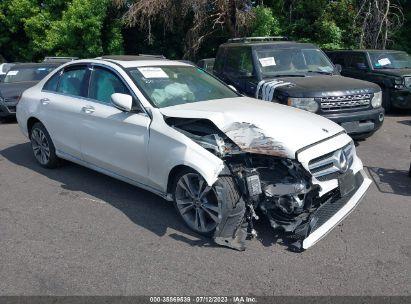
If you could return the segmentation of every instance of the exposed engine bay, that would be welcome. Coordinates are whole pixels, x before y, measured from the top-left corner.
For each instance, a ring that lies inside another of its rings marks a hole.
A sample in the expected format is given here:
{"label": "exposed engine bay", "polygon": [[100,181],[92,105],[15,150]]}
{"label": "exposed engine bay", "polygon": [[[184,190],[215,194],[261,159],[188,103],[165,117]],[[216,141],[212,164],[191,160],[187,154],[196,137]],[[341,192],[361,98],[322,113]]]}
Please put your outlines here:
{"label": "exposed engine bay", "polygon": [[[291,246],[296,250],[302,249],[302,241],[308,234],[314,223],[310,215],[325,202],[338,195],[333,190],[319,198],[320,186],[311,184],[311,174],[296,161],[272,153],[260,154],[262,147],[256,147],[256,153],[250,149],[244,151],[223,132],[216,127],[211,121],[203,119],[169,118],[165,119],[169,125],[193,140],[205,149],[214,154],[224,161],[225,169],[219,174],[233,177],[241,194],[241,198],[236,207],[227,214],[221,215],[231,219],[228,221],[222,220],[215,230],[214,239],[216,243],[243,251],[246,237],[253,237],[257,235],[252,221],[260,219],[256,212],[266,215],[272,228],[281,230],[289,234],[292,241]],[[224,198],[224,192],[220,195]]]}

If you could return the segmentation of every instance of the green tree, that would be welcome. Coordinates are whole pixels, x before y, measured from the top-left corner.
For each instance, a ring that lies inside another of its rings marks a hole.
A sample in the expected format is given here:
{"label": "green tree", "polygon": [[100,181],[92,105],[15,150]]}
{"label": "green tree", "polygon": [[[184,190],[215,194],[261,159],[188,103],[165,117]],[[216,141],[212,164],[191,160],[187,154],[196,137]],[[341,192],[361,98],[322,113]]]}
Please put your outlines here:
{"label": "green tree", "polygon": [[[64,11],[60,20],[54,21],[46,32],[46,40],[44,44],[46,50],[50,53],[63,56],[91,57],[101,55],[105,53],[122,53],[122,37],[120,34],[120,22],[116,20],[110,23],[111,20],[106,20],[106,16],[108,12],[109,5],[111,5],[111,1],[107,0],[73,0],[68,6],[66,11]],[[106,42],[105,46],[103,43],[104,39]]]}
{"label": "green tree", "polygon": [[267,7],[261,6],[260,5],[252,9],[255,16],[252,26],[252,31],[251,36],[268,36],[279,35],[281,34],[281,30],[278,18],[274,16],[272,9]]}

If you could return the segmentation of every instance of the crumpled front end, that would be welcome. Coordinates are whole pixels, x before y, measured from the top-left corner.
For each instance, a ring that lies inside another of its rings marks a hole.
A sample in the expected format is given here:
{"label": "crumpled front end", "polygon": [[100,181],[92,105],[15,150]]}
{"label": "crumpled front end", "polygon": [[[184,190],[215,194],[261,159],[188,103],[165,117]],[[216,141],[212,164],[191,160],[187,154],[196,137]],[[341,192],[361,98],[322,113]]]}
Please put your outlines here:
{"label": "crumpled front end", "polygon": [[[241,198],[237,205],[228,213],[223,213],[213,239],[219,244],[243,251],[246,237],[256,235],[253,225],[259,218],[259,213],[267,217],[274,230],[284,232],[291,241],[292,247],[299,250],[309,248],[329,232],[354,209],[361,199],[371,182],[365,174],[360,160],[356,155],[354,143],[350,137],[343,132],[298,150],[293,159],[289,157],[290,152],[284,144],[264,135],[262,130],[251,124],[239,123],[221,131],[211,121],[204,119],[167,118],[168,124],[223,160],[225,167],[219,175],[233,177]],[[221,193],[220,197],[224,197],[224,189],[218,189]]]}

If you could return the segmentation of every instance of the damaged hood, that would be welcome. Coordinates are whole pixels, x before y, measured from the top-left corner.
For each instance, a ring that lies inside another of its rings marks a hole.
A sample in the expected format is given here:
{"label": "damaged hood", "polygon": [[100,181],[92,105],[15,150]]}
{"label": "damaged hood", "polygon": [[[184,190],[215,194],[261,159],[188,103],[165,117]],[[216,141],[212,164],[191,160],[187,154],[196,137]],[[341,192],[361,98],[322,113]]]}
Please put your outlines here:
{"label": "damaged hood", "polygon": [[168,117],[183,118],[206,119],[210,120],[236,144],[244,151],[254,153],[294,158],[298,150],[312,144],[325,139],[343,131],[343,128],[328,119],[312,113],[287,106],[246,97],[238,97],[183,104],[159,109],[162,114]]}

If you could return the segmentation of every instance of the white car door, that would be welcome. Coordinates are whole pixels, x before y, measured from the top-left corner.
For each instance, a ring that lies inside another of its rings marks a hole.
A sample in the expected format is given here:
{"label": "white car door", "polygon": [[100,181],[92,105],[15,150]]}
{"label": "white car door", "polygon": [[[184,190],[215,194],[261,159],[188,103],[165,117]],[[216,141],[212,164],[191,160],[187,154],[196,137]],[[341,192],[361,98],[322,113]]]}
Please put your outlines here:
{"label": "white car door", "polygon": [[91,71],[90,82],[88,93],[88,101],[83,110],[82,129],[80,133],[82,157],[86,162],[111,175],[132,180],[139,183],[145,183],[148,175],[147,148],[148,144],[150,118],[143,112],[125,112],[115,107],[111,102],[111,95],[114,93],[132,94],[129,88],[116,72],[99,66],[94,66]]}
{"label": "white car door", "polygon": [[40,105],[40,116],[42,121],[45,125],[52,138],[58,154],[67,154],[72,157],[81,159],[80,140],[79,136],[82,118],[81,111],[85,104],[85,99],[88,80],[88,73],[86,65],[73,65],[54,75],[44,86],[41,94]]}

